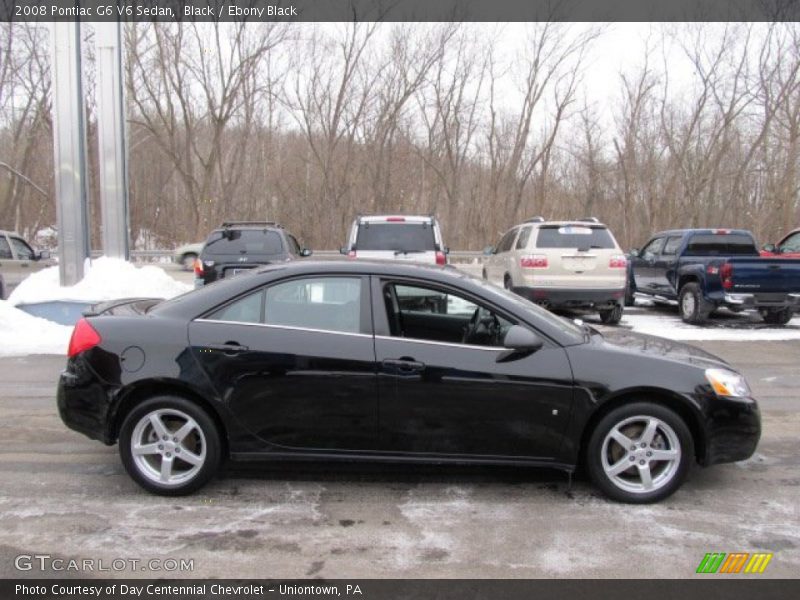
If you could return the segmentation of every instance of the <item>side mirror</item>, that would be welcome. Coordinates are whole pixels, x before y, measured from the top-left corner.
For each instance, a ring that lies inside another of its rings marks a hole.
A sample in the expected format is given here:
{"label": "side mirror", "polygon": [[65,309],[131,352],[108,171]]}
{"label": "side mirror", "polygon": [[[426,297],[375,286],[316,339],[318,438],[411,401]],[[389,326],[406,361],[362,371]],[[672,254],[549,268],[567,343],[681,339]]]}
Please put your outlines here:
{"label": "side mirror", "polygon": [[629,253],[631,257],[639,257],[640,255],[640,250],[637,248],[632,248]]}
{"label": "side mirror", "polygon": [[483,250],[483,254],[487,256],[495,253],[495,247],[493,246],[486,246]]}
{"label": "side mirror", "polygon": [[775,244],[771,243],[768,243],[763,245],[762,249],[767,252],[772,253],[776,253],[777,250]]}
{"label": "side mirror", "polygon": [[348,253],[348,249],[346,246],[342,246],[339,250],[340,254],[345,255],[349,254]]}
{"label": "side mirror", "polygon": [[450,248],[446,246],[443,249],[444,254],[446,254],[446,255],[450,253]]}
{"label": "side mirror", "polygon": [[37,254],[37,260],[46,260],[50,258],[51,254],[49,250],[43,250]]}
{"label": "side mirror", "polygon": [[537,334],[526,328],[518,325],[513,325],[508,331],[504,339],[504,347],[511,350],[520,351],[526,351],[530,352],[538,350],[543,346],[543,341]]}
{"label": "side mirror", "polygon": [[312,255],[313,254],[312,250],[311,250],[307,248],[303,248],[300,252],[300,256],[303,257],[308,257]]}

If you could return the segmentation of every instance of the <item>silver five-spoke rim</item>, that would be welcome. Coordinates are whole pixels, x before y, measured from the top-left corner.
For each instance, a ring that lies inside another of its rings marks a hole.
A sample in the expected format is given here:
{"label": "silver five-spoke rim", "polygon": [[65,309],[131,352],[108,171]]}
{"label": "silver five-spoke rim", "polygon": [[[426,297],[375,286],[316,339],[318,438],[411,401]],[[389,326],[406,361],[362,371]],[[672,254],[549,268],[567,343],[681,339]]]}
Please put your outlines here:
{"label": "silver five-spoke rim", "polygon": [[195,420],[184,412],[174,409],[158,409],[147,414],[138,421],[131,437],[131,451],[134,463],[142,475],[164,487],[174,487],[185,483],[195,477],[205,463],[206,455],[206,440],[202,430]]}
{"label": "silver five-spoke rim", "polygon": [[655,417],[642,415],[625,419],[613,427],[605,437],[602,447],[602,466],[610,481],[620,489],[633,493],[646,494],[663,488],[676,476],[681,460],[681,452],[680,443],[674,430],[665,422]]}
{"label": "silver five-spoke rim", "polygon": [[692,315],[695,309],[695,300],[694,295],[690,292],[685,292],[681,300],[681,304],[682,310],[684,315],[688,316]]}

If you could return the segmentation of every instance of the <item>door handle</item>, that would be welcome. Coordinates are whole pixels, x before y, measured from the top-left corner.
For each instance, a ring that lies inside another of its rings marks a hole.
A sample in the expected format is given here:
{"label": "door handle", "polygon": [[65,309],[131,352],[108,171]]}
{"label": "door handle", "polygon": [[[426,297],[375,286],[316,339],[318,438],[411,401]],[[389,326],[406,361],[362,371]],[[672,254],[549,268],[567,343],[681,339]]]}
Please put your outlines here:
{"label": "door handle", "polygon": [[406,374],[419,373],[425,369],[425,364],[411,359],[387,359],[382,361],[382,366],[390,370],[395,371],[400,374]]}
{"label": "door handle", "polygon": [[210,349],[222,351],[224,353],[228,355],[234,355],[239,353],[248,351],[250,349],[246,346],[240,345],[236,342],[227,342],[223,344],[208,344],[204,346]]}

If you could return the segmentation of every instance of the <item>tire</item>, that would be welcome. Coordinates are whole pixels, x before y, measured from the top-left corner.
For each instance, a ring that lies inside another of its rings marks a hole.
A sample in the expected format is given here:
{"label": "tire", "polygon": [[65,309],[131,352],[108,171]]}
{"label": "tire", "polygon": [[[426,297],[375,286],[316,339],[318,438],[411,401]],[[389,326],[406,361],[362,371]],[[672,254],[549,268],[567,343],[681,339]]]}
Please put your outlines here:
{"label": "tire", "polygon": [[485,269],[482,272],[482,277],[484,280],[488,280],[488,275]]}
{"label": "tire", "polygon": [[609,497],[620,502],[640,504],[660,501],[674,493],[683,483],[694,459],[694,443],[690,432],[684,421],[673,411],[658,404],[643,401],[624,405],[612,410],[599,421],[590,436],[585,459],[588,474],[597,487]]}
{"label": "tire", "polygon": [[687,323],[692,324],[703,324],[708,318],[713,309],[712,305],[704,299],[701,288],[697,282],[688,282],[680,289],[678,297],[678,309],[682,320]]}
{"label": "tire", "polygon": [[624,299],[624,307],[631,307],[635,305],[635,286],[632,280],[630,280],[626,287]]}
{"label": "tire", "polygon": [[192,271],[194,267],[195,262],[199,255],[192,253],[187,253],[182,255],[180,263],[184,271]]}
{"label": "tire", "polygon": [[786,308],[782,309],[769,309],[762,313],[762,317],[765,323],[783,326],[787,324],[792,319],[794,312],[792,308]]}
{"label": "tire", "polygon": [[510,275],[507,273],[504,277],[504,288],[509,291],[513,291],[513,282]]}
{"label": "tire", "polygon": [[603,324],[610,325],[617,325],[621,321],[623,314],[623,305],[618,304],[612,309],[599,311],[600,318]]}
{"label": "tire", "polygon": [[[219,466],[221,457],[221,446],[219,432],[211,417],[201,408],[191,401],[175,396],[158,396],[149,399],[136,406],[126,417],[121,428],[119,439],[119,451],[124,466],[129,475],[142,487],[152,493],[167,496],[187,495],[201,488],[214,476]],[[134,444],[147,451],[134,453]],[[169,456],[169,471],[164,465]],[[183,427],[189,427],[180,439]],[[157,428],[153,419],[157,419],[160,424]],[[193,457],[190,462],[183,457]]]}

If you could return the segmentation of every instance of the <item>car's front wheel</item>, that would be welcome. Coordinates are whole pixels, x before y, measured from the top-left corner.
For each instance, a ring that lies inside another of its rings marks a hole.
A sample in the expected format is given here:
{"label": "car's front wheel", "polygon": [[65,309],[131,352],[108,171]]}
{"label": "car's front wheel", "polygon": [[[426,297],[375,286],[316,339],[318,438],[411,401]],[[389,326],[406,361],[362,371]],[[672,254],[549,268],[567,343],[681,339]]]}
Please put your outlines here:
{"label": "car's front wheel", "polygon": [[174,396],[161,396],[148,399],[137,406],[127,415],[120,430],[119,449],[123,464],[130,476],[145,489],[156,494],[174,496],[189,494],[200,488],[214,476],[219,465],[221,449],[219,434],[213,421],[204,409],[183,398]]}
{"label": "car's front wheel", "polygon": [[616,408],[603,417],[592,432],[587,447],[586,463],[588,473],[596,485],[607,495],[616,500],[631,503],[646,503],[659,501],[669,496],[681,486],[687,474],[694,456],[694,448],[691,433],[681,417],[666,407],[651,402],[637,402]]}

